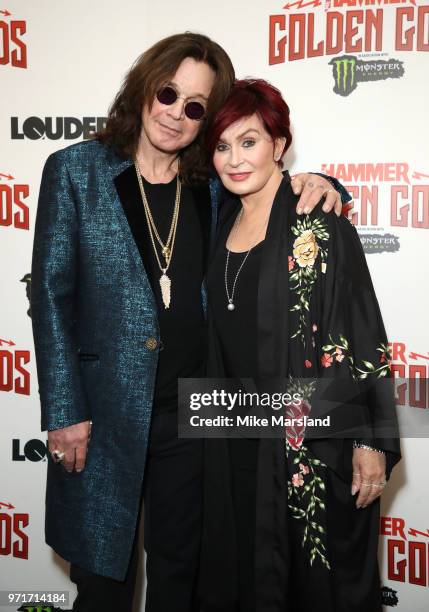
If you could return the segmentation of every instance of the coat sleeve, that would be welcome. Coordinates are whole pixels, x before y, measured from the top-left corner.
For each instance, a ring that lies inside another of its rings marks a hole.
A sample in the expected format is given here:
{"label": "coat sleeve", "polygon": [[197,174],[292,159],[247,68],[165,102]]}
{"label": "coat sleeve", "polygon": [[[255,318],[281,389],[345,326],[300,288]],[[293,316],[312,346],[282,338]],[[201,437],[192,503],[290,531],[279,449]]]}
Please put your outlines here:
{"label": "coat sleeve", "polygon": [[330,214],[326,216],[330,234],[326,261],[323,305],[321,359],[321,370],[331,370],[333,374],[346,368],[350,376],[359,383],[371,421],[372,436],[358,441],[386,452],[388,477],[393,466],[400,458],[400,446],[393,386],[390,380],[389,349],[382,317],[359,236],[354,226],[345,218]]}
{"label": "coat sleeve", "polygon": [[75,198],[69,174],[61,151],[49,156],[43,171],[35,228],[32,265],[32,287],[31,306],[33,330],[41,405],[41,431],[63,428],[90,418],[79,372],[78,347],[74,332],[78,228]]}

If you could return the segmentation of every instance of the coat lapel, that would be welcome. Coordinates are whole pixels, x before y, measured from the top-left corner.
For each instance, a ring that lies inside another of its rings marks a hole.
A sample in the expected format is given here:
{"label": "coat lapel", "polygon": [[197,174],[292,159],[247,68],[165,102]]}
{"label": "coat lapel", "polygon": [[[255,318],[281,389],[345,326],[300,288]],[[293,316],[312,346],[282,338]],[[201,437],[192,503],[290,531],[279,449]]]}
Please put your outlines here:
{"label": "coat lapel", "polygon": [[281,376],[287,376],[288,371],[289,327],[289,290],[288,267],[289,239],[289,214],[290,208],[294,201],[288,172],[285,172],[273,203],[262,254],[259,279],[257,324],[258,342],[258,369],[260,378],[273,378]]}

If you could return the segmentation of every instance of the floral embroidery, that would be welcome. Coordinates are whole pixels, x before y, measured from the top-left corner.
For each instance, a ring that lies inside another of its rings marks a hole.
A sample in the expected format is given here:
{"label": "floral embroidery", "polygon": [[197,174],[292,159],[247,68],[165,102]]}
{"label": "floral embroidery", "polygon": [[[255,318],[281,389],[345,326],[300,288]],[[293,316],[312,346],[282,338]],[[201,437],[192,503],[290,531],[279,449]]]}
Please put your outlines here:
{"label": "floral embroidery", "polygon": [[319,255],[323,266],[326,266],[327,248],[321,245],[328,241],[329,237],[326,220],[322,218],[311,219],[307,214],[303,220],[297,220],[296,225],[291,227],[293,234],[297,237],[293,244],[293,259],[288,256],[291,291],[296,294],[298,301],[290,308],[291,312],[295,311],[299,313],[298,327],[290,338],[300,337],[303,342],[305,338],[304,333],[307,324],[305,312],[309,312],[309,300],[313,286],[318,276],[318,271],[315,263]]}
{"label": "floral embroidery", "polygon": [[324,345],[322,349],[324,353],[321,358],[321,365],[324,367],[330,367],[335,359],[338,363],[342,363],[345,358],[353,378],[362,380],[367,378],[368,375],[374,375],[378,378],[387,376],[390,372],[390,357],[388,345],[381,343],[375,350],[381,353],[379,361],[380,365],[375,365],[369,361],[361,359],[361,367],[358,367],[351,352],[348,340],[344,336],[340,334],[337,341],[334,340],[331,334],[329,336],[329,344]]}
{"label": "floral embroidery", "polygon": [[293,459],[293,466],[298,464],[299,472],[294,473],[288,484],[288,506],[291,511],[292,518],[301,521],[305,524],[302,543],[304,547],[307,543],[310,547],[310,565],[312,565],[317,557],[327,569],[331,569],[326,554],[326,530],[318,519],[318,512],[325,512],[326,508],[324,499],[326,488],[321,475],[326,465],[319,460],[312,457],[305,446],[301,445],[300,450],[295,450],[286,440],[286,453],[289,459]]}
{"label": "floral embroidery", "polygon": [[312,367],[312,363],[311,361],[307,359],[308,360],[305,360],[304,364],[306,368],[310,368]]}
{"label": "floral embroidery", "polygon": [[304,485],[304,481],[303,477],[301,473],[297,473],[293,475],[292,480],[292,485],[295,487],[303,486]]}
{"label": "floral embroidery", "polygon": [[312,230],[309,229],[302,232],[294,242],[293,247],[293,255],[299,266],[302,267],[313,266],[318,255],[319,247],[316,241],[316,237]]}

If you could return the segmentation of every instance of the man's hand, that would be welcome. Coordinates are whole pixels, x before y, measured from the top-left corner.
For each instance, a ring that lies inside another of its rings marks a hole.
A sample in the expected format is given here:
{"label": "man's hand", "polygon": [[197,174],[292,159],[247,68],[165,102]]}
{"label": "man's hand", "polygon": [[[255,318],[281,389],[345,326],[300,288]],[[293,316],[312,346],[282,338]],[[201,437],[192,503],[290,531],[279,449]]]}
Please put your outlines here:
{"label": "man's hand", "polygon": [[75,468],[76,472],[80,472],[84,469],[86,458],[87,450],[91,429],[91,421],[85,421],[61,429],[53,430],[48,432],[48,448],[51,453],[56,450],[65,453],[65,455],[61,462],[66,470],[71,473]]}
{"label": "man's hand", "polygon": [[292,188],[295,194],[301,196],[297,204],[297,213],[300,214],[304,213],[308,214],[314,209],[323,196],[327,196],[326,197],[323,207],[323,212],[330,212],[335,206],[335,212],[339,217],[342,212],[342,203],[340,194],[332,186],[326,179],[315,174],[305,173],[301,173],[296,175],[292,176],[291,181]]}
{"label": "man's hand", "polygon": [[353,451],[353,469],[352,496],[359,492],[356,502],[356,508],[365,508],[382,494],[386,481],[386,460],[385,455],[374,450],[355,448]]}

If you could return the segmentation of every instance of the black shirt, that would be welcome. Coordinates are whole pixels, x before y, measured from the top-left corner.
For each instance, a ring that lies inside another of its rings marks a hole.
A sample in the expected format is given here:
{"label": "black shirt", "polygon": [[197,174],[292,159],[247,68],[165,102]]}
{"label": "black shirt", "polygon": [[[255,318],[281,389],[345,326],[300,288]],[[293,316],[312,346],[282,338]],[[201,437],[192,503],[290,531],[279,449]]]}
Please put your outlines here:
{"label": "black shirt", "polygon": [[[169,308],[165,308],[161,294],[159,279],[162,274],[157,263],[146,220],[145,224],[146,236],[142,257],[157,304],[162,348],[159,354],[159,359],[154,401],[155,409],[175,408],[177,404],[177,378],[182,377],[197,377],[201,375],[204,356],[204,317],[201,298],[201,288],[204,274],[203,265],[203,244],[201,227],[196,209],[196,204],[190,189],[183,185],[176,236],[172,258],[167,274],[171,280],[171,302]],[[176,192],[176,177],[169,184],[153,184],[143,181],[146,195],[155,224],[162,241],[166,242],[172,221]],[[165,261],[158,250],[162,266]]]}
{"label": "black shirt", "polygon": [[[234,221],[232,217],[223,227],[219,235],[214,255],[209,270],[207,280],[208,295],[215,328],[218,336],[227,377],[257,377],[257,304],[259,271],[263,242],[258,243],[250,252],[240,272],[236,283],[233,301],[236,309],[229,311],[225,283],[225,271],[227,255],[226,241]],[[247,252],[240,253],[230,252],[227,277],[228,291],[231,297],[234,280]]]}
{"label": "black shirt", "polygon": [[[131,166],[116,178],[115,182],[135,240],[139,250],[157,305],[161,344],[154,394],[154,411],[161,412],[177,409],[177,379],[181,377],[197,377],[202,375],[205,356],[205,322],[201,296],[201,290],[204,274],[204,235],[201,218],[196,207],[201,203],[194,198],[194,190],[188,186],[182,185],[181,199],[175,243],[171,263],[167,273],[171,281],[171,304],[167,310],[162,300],[159,282],[162,273],[158,266],[150,236],[134,166]],[[162,241],[166,242],[169,232],[173,214],[176,194],[176,177],[168,184],[152,184],[143,179],[146,196],[157,229]],[[166,265],[159,247],[158,252],[161,265]]]}

